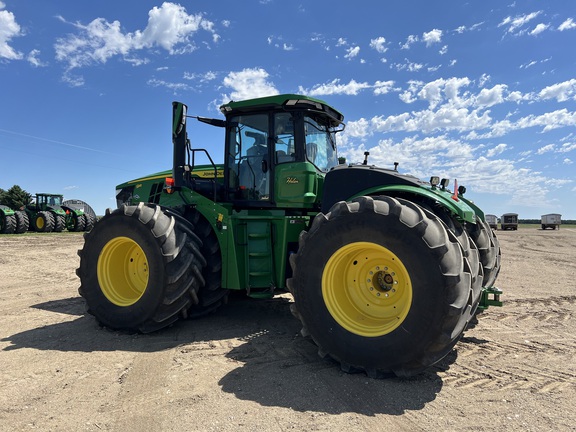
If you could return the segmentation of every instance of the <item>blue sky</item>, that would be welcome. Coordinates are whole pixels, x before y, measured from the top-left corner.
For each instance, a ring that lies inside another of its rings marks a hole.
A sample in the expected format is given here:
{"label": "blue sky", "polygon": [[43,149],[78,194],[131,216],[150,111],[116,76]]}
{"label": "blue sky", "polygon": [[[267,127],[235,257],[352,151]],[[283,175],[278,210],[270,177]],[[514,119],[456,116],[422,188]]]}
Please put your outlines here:
{"label": "blue sky", "polygon": [[[115,186],[124,181],[171,167],[171,101],[187,102],[190,114],[220,118],[217,107],[225,102],[282,93],[302,93],[323,99],[344,113],[347,126],[340,138],[339,155],[358,163],[369,150],[371,163],[388,167],[399,161],[399,170],[427,179],[431,174],[456,179],[468,189],[467,196],[489,213],[517,212],[521,218],[538,218],[545,213],[561,213],[564,219],[576,219],[576,4],[573,0],[535,1],[530,0],[354,2],[262,0],[165,2],[145,0],[99,1],[95,2],[28,0],[0,0],[0,188],[7,189],[16,183],[29,192],[63,193],[66,199],[84,199],[99,215],[114,204]],[[195,122],[188,127],[193,146],[208,149],[215,161],[223,161],[223,131]]]}

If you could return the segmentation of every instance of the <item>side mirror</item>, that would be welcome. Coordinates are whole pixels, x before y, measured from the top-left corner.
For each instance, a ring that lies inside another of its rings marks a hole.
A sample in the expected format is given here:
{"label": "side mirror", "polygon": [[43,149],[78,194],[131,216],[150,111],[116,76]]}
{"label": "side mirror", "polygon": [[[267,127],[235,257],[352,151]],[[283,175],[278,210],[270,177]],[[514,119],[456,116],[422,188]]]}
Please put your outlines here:
{"label": "side mirror", "polygon": [[187,107],[185,104],[178,102],[173,102],[173,138],[175,138],[185,130],[186,122]]}

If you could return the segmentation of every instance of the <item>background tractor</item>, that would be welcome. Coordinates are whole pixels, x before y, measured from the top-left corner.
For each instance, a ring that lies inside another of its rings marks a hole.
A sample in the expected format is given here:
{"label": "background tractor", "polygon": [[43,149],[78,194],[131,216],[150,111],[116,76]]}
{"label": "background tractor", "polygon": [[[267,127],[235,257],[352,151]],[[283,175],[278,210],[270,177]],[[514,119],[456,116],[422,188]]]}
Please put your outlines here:
{"label": "background tractor", "polygon": [[24,232],[28,230],[29,220],[28,222],[28,217],[25,211],[14,211],[9,207],[4,205],[0,205],[0,234],[19,234]]}
{"label": "background tractor", "polygon": [[[288,289],[293,296],[292,312],[302,323],[302,334],[316,342],[320,354],[337,360],[345,372],[363,371],[373,378],[391,373],[406,377],[420,372],[448,355],[478,311],[492,305],[500,305],[500,290],[493,286],[500,268],[500,250],[497,238],[486,222],[483,212],[465,197],[465,186],[449,188],[449,180],[432,176],[428,182],[397,171],[368,164],[368,153],[361,164],[338,163],[335,135],[344,129],[343,115],[323,101],[305,96],[288,94],[224,104],[219,108],[226,119],[195,117],[199,121],[225,130],[224,163],[215,164],[206,149],[192,148],[187,133],[187,105],[173,102],[173,169],[132,180],[117,186],[117,210],[109,210],[86,236],[77,271],[81,284],[79,290],[89,310],[104,327],[147,333],[170,325],[180,318],[203,316],[225,303],[229,290],[242,290],[254,298],[268,297]],[[196,162],[202,157],[210,163],[200,165]]]}
{"label": "background tractor", "polygon": [[57,194],[37,193],[33,202],[27,205],[25,209],[28,216],[30,230],[41,232],[60,232],[66,229],[69,231],[86,231],[91,230],[96,220],[92,215],[84,213],[82,210],[64,205],[63,202],[63,195]]}

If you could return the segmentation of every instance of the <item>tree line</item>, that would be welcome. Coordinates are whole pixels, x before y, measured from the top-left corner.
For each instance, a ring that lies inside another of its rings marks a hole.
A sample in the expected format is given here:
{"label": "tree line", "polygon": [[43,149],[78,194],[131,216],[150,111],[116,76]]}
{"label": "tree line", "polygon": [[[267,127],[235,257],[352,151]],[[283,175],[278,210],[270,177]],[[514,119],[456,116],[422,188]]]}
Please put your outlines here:
{"label": "tree line", "polygon": [[4,205],[9,207],[15,210],[20,209],[24,207],[32,202],[32,194],[31,194],[24,190],[18,185],[15,185],[7,190],[0,188],[0,205]]}

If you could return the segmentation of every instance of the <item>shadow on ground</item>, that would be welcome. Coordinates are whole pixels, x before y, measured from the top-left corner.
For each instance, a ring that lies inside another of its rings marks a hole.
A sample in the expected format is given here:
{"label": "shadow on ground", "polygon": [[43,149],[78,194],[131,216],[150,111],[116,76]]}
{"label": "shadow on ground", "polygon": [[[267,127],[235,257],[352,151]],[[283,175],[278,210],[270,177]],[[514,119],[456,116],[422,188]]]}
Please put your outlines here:
{"label": "shadow on ground", "polygon": [[[378,380],[368,378],[365,374],[345,374],[336,363],[318,358],[316,346],[299,334],[300,324],[289,312],[290,299],[279,297],[267,300],[252,300],[235,296],[224,308],[210,316],[195,320],[182,321],[167,329],[146,335],[112,331],[99,326],[91,315],[84,315],[84,303],[81,298],[75,297],[42,303],[32,306],[37,309],[80,317],[75,319],[28,330],[2,339],[4,343],[10,343],[2,350],[7,351],[28,348],[44,350],[93,352],[91,351],[114,351],[151,352],[192,346],[197,343],[233,340],[235,346],[223,354],[239,366],[220,378],[218,383],[223,391],[243,400],[250,400],[264,406],[279,406],[301,411],[336,413],[353,412],[365,415],[385,414],[399,415],[408,410],[418,410],[434,399],[442,388],[442,381],[437,372],[446,369],[455,361],[456,353],[452,353],[438,366],[410,379],[389,378]],[[190,355],[190,363],[194,361],[193,350]]]}

